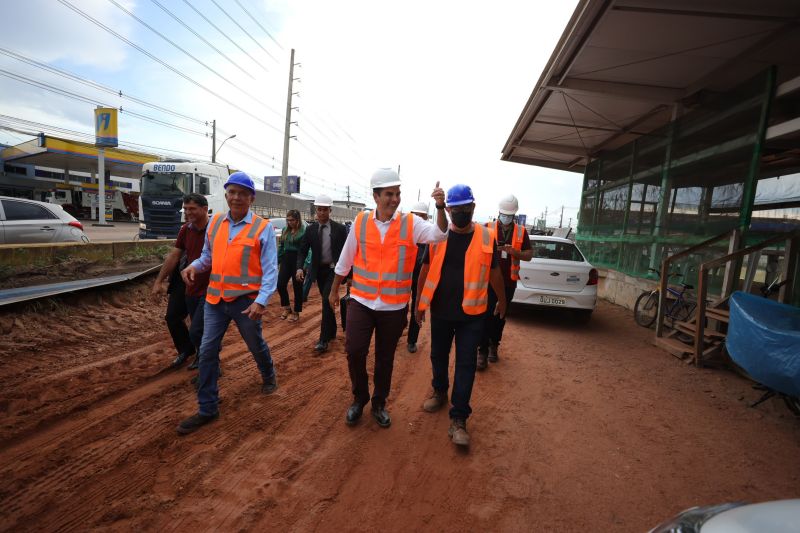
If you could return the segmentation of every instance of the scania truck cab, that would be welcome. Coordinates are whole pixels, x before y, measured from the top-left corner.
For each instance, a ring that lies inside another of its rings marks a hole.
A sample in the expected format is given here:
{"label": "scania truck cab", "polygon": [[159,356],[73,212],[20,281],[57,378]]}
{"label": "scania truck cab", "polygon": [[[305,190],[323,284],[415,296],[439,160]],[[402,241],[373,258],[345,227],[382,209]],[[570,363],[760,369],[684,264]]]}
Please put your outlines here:
{"label": "scania truck cab", "polygon": [[162,161],[143,164],[139,202],[140,224],[139,238],[144,239],[170,239],[176,237],[183,222],[183,196],[189,193],[197,193],[206,197],[209,205],[209,214],[225,211],[224,184],[229,175],[228,166],[214,163],[185,161]]}

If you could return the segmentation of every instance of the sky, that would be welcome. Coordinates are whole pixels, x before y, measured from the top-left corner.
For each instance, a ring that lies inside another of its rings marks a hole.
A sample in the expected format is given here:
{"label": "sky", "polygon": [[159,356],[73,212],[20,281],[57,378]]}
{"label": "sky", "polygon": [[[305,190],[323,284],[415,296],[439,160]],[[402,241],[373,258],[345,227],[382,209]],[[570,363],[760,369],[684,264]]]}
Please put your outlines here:
{"label": "sky", "polygon": [[[558,226],[563,205],[563,225],[576,218],[583,175],[500,161],[504,145],[574,9],[576,0],[433,1],[211,0],[5,0],[4,19],[11,21],[0,35],[0,114],[93,135],[93,109],[98,103],[123,108],[118,121],[120,141],[140,150],[209,161],[211,153],[211,121],[216,119],[218,142],[235,133],[219,150],[217,160],[260,178],[280,174],[291,49],[295,49],[293,112],[288,173],[301,176],[301,192],[346,198],[370,203],[369,177],[377,167],[401,168],[403,208],[408,209],[418,199],[427,201],[437,181],[446,189],[459,182],[473,187],[477,219],[496,215],[499,200],[514,193],[529,224],[547,210],[549,226]],[[19,60],[21,56],[112,89],[110,93]],[[16,144],[31,137],[0,129],[0,143]],[[19,80],[19,76],[72,93],[72,98]],[[114,32],[116,36],[80,15],[77,10]],[[158,106],[148,108],[127,95]]]}

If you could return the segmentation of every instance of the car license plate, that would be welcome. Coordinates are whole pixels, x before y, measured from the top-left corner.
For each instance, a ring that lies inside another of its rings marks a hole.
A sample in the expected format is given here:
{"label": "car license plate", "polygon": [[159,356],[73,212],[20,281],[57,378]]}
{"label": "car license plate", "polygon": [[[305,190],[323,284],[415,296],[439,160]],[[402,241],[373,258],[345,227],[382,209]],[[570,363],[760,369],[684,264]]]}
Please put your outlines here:
{"label": "car license plate", "polygon": [[553,297],[547,296],[540,296],[540,303],[547,305],[566,305],[566,300],[562,298]]}

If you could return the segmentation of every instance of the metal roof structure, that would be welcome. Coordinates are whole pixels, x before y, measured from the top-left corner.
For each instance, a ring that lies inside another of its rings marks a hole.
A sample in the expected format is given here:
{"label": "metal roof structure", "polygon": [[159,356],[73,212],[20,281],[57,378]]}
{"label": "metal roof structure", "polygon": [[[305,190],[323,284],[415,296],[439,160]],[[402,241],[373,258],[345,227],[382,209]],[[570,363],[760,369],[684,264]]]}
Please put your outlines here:
{"label": "metal roof structure", "polygon": [[[800,90],[800,1],[791,0],[580,0],[575,11],[503,148],[501,160],[583,173],[587,163],[599,153],[617,148],[668,123],[678,115],[715,94],[725,92],[774,64],[778,67],[778,93]],[[800,127],[800,118],[795,117],[783,123],[771,125],[767,139],[796,134]]]}

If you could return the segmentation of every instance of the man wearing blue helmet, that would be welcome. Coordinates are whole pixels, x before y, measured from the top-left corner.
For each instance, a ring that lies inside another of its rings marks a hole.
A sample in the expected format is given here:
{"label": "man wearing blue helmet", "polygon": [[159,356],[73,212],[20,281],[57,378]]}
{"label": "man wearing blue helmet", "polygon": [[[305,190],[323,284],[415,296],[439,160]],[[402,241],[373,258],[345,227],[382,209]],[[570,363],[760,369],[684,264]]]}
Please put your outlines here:
{"label": "man wearing blue helmet", "polygon": [[456,348],[455,367],[451,400],[449,436],[454,444],[468,447],[470,440],[466,427],[466,421],[472,411],[469,404],[477,366],[477,349],[483,333],[484,317],[489,305],[489,285],[500,296],[493,312],[502,317],[507,312],[502,275],[498,266],[497,247],[488,228],[472,222],[475,204],[471,188],[466,185],[455,185],[447,191],[446,208],[451,220],[447,241],[431,244],[425,254],[418,282],[419,303],[416,312],[416,319],[421,325],[427,309],[431,309],[431,336],[432,392],[422,405],[426,412],[435,412],[447,403],[449,355],[454,339]]}
{"label": "man wearing blue helmet", "polygon": [[230,212],[216,214],[209,223],[201,256],[181,272],[184,280],[191,284],[200,273],[210,270],[204,313],[205,322],[199,357],[198,400],[198,413],[182,421],[176,429],[181,436],[194,431],[219,417],[218,404],[219,351],[222,339],[231,321],[235,321],[242,337],[252,354],[262,378],[262,393],[271,395],[277,388],[275,372],[269,348],[263,339],[261,319],[270,296],[277,288],[277,246],[273,227],[269,221],[254,214],[250,209],[255,197],[255,188],[252,180],[245,172],[236,172],[229,177],[225,185],[225,196]]}

